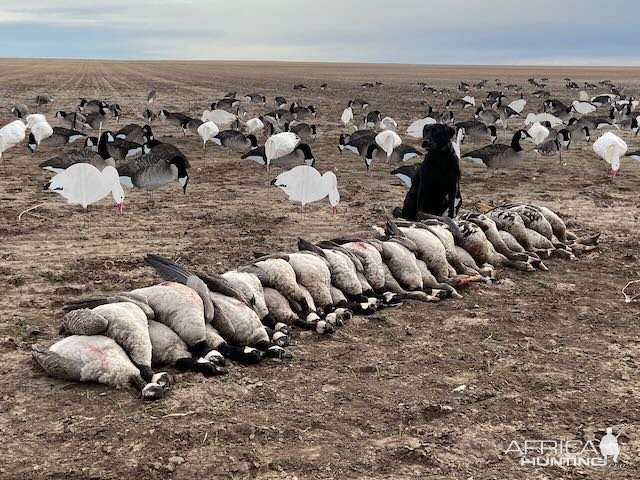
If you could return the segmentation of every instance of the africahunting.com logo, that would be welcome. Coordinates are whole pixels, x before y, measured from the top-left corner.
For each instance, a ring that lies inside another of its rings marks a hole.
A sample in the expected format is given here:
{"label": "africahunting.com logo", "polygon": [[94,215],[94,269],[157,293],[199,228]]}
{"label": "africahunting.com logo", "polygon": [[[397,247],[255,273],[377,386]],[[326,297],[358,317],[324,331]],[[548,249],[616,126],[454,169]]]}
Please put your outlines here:
{"label": "africahunting.com logo", "polygon": [[617,466],[620,453],[620,447],[618,439],[624,429],[614,435],[613,430],[610,426],[606,429],[606,433],[599,441],[595,440],[525,440],[519,441],[513,440],[505,451],[505,455],[520,456],[520,465],[538,467],[568,467],[572,466],[581,467],[598,467]]}

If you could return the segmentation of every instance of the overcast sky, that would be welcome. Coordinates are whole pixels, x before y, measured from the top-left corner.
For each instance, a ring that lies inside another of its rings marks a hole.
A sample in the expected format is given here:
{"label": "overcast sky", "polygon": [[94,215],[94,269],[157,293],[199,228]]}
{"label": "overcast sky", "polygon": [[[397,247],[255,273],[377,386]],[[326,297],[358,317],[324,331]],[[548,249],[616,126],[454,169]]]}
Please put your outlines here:
{"label": "overcast sky", "polygon": [[637,42],[640,8],[640,0],[610,0],[603,2],[588,0],[386,0],[215,0],[107,0],[96,2],[85,0],[25,0],[21,2],[0,0],[0,57],[110,58],[117,59],[188,59],[325,61],[460,64],[574,64],[640,65],[640,53]]}

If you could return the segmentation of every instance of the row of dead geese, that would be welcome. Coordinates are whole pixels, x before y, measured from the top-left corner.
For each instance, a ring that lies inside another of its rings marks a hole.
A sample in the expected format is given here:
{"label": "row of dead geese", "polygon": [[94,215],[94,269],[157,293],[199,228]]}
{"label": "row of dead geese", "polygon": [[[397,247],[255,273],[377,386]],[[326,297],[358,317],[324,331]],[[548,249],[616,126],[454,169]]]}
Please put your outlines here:
{"label": "row of dead geese", "polygon": [[475,281],[489,281],[495,278],[495,268],[510,267],[529,272],[539,269],[546,270],[544,259],[553,256],[570,259],[597,246],[598,235],[580,239],[570,232],[560,217],[546,207],[522,204],[510,204],[491,209],[485,213],[466,213],[455,219],[430,217],[420,222],[386,219],[385,228],[374,227],[374,238],[349,237],[314,243],[300,239],[297,252],[263,255],[246,265],[220,275],[208,272],[194,272],[164,257],[149,255],[144,259],[165,282],[153,286],[71,302],[66,305],[61,328],[68,336],[46,348],[33,346],[32,357],[51,377],[80,382],[99,382],[114,387],[135,387],[146,400],[160,399],[173,382],[171,374],[155,370],[167,367],[182,371],[194,371],[208,376],[225,373],[225,358],[244,363],[256,363],[265,358],[291,359],[286,349],[293,328],[307,329],[321,334],[333,332],[354,314],[367,315],[385,307],[400,305],[403,299],[434,302],[447,297],[460,298],[459,289]]}

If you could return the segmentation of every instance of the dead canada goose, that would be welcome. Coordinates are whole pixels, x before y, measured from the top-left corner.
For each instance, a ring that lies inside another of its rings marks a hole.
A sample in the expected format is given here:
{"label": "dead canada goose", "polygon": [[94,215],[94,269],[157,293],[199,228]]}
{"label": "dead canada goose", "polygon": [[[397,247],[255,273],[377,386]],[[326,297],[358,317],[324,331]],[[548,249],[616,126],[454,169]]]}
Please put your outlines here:
{"label": "dead canada goose", "polygon": [[[237,291],[221,276],[212,274],[193,274],[183,267],[168,259],[155,255],[148,255],[144,260],[163,278],[170,281],[176,281],[184,285],[197,285],[197,292],[205,297],[203,301],[210,300],[214,307],[213,317],[209,322],[228,344],[233,345],[253,347],[261,351],[265,356],[275,358],[290,358],[291,356],[281,347],[272,343],[268,333],[255,312],[246,302],[242,294]],[[285,336],[279,335],[276,340],[280,343],[286,343]]]}
{"label": "dead canada goose", "polygon": [[156,383],[146,383],[123,349],[112,339],[101,335],[89,336],[74,335],[63,339],[46,349],[42,349],[36,346],[32,347],[32,358],[49,376],[65,380],[81,382],[99,382],[115,388],[121,388],[132,387],[140,391],[144,400],[156,400],[163,397],[163,387]]}
{"label": "dead canada goose", "polygon": [[128,355],[134,365],[138,368],[143,379],[147,382],[156,382],[167,389],[172,382],[171,377],[165,372],[157,374],[152,370],[152,345],[150,339],[146,313],[138,306],[131,302],[117,302],[98,306],[92,309],[80,309],[68,311],[63,318],[61,330],[66,334],[77,335],[104,335],[114,340]]}
{"label": "dead canada goose", "polygon": [[220,375],[226,373],[224,366],[224,357],[221,356],[215,359],[215,362],[202,358],[194,358],[191,354],[187,345],[175,332],[165,325],[154,320],[148,320],[149,337],[152,345],[152,366],[170,366],[182,371],[193,371],[208,376]]}

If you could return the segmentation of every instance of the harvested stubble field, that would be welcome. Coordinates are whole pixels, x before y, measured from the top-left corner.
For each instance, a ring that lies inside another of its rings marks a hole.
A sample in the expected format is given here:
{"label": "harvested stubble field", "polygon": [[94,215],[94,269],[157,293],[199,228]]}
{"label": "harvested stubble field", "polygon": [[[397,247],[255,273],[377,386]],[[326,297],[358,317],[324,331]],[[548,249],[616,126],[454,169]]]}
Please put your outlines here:
{"label": "harvested stubble field", "polygon": [[[159,253],[187,264],[221,272],[250,260],[254,253],[294,250],[298,236],[315,241],[368,230],[373,223],[380,223],[383,210],[401,204],[405,190],[381,163],[367,176],[361,159],[337,150],[341,112],[349,98],[362,97],[398,122],[400,133],[421,114],[419,81],[453,89],[458,81],[500,80],[524,85],[528,77],[548,76],[554,97],[569,99],[562,78],[595,82],[607,78],[640,94],[639,69],[597,69],[195,62],[129,62],[0,60],[0,126],[13,119],[8,108],[45,92],[56,97],[48,112],[53,125],[55,109],[73,110],[82,96],[117,102],[125,109],[121,123],[140,122],[148,90],[158,89],[157,107],[199,116],[209,104],[229,91],[302,99],[317,106],[318,140],[312,145],[320,172],[335,170],[342,199],[334,219],[326,202],[308,206],[304,215],[278,189],[267,188],[268,176],[261,167],[219,147],[209,147],[204,159],[200,140],[162,124],[153,126],[158,137],[185,150],[193,166],[187,196],[176,182],[154,194],[155,205],[149,209],[145,193],[128,193],[124,216],[116,215],[110,198],[84,211],[41,189],[50,176],[36,165],[59,151],[43,149],[32,156],[23,145],[9,150],[0,177],[0,430],[0,478],[12,479],[373,478],[637,478],[640,470],[640,417],[638,304],[624,304],[621,287],[639,277],[639,164],[623,161],[621,176],[611,181],[605,165],[584,142],[572,147],[561,167],[556,158],[540,159],[531,151],[519,168],[494,173],[464,164],[462,190],[468,209],[478,202],[524,201],[543,204],[559,212],[576,233],[602,232],[601,247],[575,261],[549,260],[549,273],[502,270],[500,284],[471,286],[462,300],[428,304],[407,302],[401,307],[354,319],[331,337],[296,331],[291,362],[266,361],[256,367],[231,366],[227,375],[210,379],[186,373],[162,401],[145,405],[134,391],[54,381],[31,364],[31,344],[49,345],[57,338],[63,302],[78,297],[150,285],[158,279],[142,260],[145,253]],[[512,439],[597,439],[608,425],[617,431],[622,425],[620,469],[520,467],[517,457],[503,454]],[[360,83],[375,80],[385,82],[383,89],[361,90]],[[509,143],[516,121],[506,132],[499,129],[499,142]],[[542,101],[531,96],[525,112],[540,108]],[[624,134],[632,149],[640,149],[640,138]],[[273,107],[247,106],[251,117]],[[42,202],[46,204],[17,220],[18,213]],[[296,82],[310,87],[302,93],[291,90]],[[441,111],[445,98],[428,99]]]}

